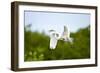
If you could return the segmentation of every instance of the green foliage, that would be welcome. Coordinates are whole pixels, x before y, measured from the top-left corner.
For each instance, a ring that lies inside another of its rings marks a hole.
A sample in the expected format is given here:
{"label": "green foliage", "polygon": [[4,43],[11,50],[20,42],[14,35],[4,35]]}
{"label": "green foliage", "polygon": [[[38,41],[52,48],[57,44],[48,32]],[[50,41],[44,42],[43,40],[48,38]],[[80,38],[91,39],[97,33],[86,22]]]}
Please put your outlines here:
{"label": "green foliage", "polygon": [[90,32],[89,27],[81,29],[80,29],[76,32],[75,33],[71,33],[71,37],[74,38],[73,43],[73,44],[59,40],[57,45],[56,49],[53,50],[49,48],[49,44],[50,40],[49,36],[45,35],[45,33],[33,32],[29,30],[28,32],[26,29],[28,27],[25,27],[25,32],[24,30],[25,39],[24,37],[25,42],[24,47],[25,47],[24,56],[24,60],[27,61],[35,61],[50,60],[56,60],[71,59],[79,59],[90,58]]}

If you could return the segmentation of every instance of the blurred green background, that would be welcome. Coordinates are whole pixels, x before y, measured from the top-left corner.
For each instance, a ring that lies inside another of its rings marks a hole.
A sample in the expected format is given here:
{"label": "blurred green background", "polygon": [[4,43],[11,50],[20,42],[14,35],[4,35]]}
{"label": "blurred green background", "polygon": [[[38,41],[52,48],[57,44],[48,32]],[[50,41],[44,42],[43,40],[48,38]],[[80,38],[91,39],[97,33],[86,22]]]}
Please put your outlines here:
{"label": "blurred green background", "polygon": [[30,30],[25,30],[29,27],[25,27],[24,34],[25,35],[24,42],[25,42],[24,45],[25,48],[24,53],[24,61],[38,61],[53,60],[62,60],[67,59],[65,60],[70,59],[83,59],[90,58],[90,26],[89,26],[85,28],[80,28],[77,32],[71,33],[71,37],[74,39],[73,44],[71,44],[68,42],[66,42],[59,40],[57,45],[56,49],[53,50],[49,48],[50,39],[51,38],[44,33],[45,32],[41,33],[40,33],[37,31],[34,32]]}

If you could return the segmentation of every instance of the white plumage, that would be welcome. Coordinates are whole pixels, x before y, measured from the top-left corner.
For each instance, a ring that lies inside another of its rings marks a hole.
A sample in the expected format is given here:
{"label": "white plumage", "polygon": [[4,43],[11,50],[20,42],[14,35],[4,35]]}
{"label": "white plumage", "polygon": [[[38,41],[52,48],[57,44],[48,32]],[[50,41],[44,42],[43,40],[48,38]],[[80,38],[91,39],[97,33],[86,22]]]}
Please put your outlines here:
{"label": "white plumage", "polygon": [[73,42],[73,38],[70,37],[70,32],[67,26],[64,26],[64,30],[60,39],[66,41],[73,43],[71,42]]}
{"label": "white plumage", "polygon": [[60,34],[55,31],[56,30],[52,30],[48,31],[50,32],[50,49],[55,49],[57,45],[58,40],[63,40],[63,41],[72,43],[73,41],[74,40],[70,37],[70,33],[67,27],[65,26],[64,25],[64,30],[61,36],[59,35]]}
{"label": "white plumage", "polygon": [[50,49],[55,49],[57,44],[57,42],[59,38],[59,34],[54,31],[56,30],[50,30]]}

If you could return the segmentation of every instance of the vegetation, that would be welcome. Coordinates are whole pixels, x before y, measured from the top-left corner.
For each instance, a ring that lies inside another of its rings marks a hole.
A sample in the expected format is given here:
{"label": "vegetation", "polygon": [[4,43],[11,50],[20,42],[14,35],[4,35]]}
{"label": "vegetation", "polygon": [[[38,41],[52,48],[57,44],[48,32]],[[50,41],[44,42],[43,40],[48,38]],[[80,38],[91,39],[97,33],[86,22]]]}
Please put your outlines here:
{"label": "vegetation", "polygon": [[90,58],[90,32],[89,27],[84,28],[80,29],[76,32],[75,33],[71,33],[71,37],[75,39],[74,40],[73,44],[59,40],[57,45],[56,49],[53,50],[49,48],[49,44],[50,40],[49,36],[45,35],[45,33],[33,32],[29,30],[26,30],[27,27],[25,27],[24,36],[25,34],[25,41],[24,48],[25,46],[24,56],[24,60],[27,61],[38,61],[53,60],[57,60],[72,59],[79,59]]}

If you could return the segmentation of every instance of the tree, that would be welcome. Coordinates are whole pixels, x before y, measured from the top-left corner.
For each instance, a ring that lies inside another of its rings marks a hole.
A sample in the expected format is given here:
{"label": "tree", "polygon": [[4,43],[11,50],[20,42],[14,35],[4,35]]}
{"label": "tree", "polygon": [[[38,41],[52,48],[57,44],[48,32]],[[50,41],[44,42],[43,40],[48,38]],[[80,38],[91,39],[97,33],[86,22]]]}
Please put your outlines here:
{"label": "tree", "polygon": [[34,31],[30,31],[26,30],[27,28],[26,26],[25,28],[25,32],[24,30],[25,39],[24,37],[25,43],[24,47],[25,47],[24,55],[25,59],[23,60],[28,61],[33,61],[37,60],[35,61],[46,60],[56,60],[71,59],[77,59],[90,58],[90,29],[89,31],[90,26],[87,26],[89,27],[79,29],[77,32],[73,33],[71,33],[71,37],[75,39],[74,40],[73,44],[71,44],[68,42],[66,42],[59,40],[57,46],[55,50],[50,50],[49,47],[49,41],[50,43],[49,38],[50,40],[49,36],[48,36],[44,33],[40,33],[36,31],[32,32]]}

